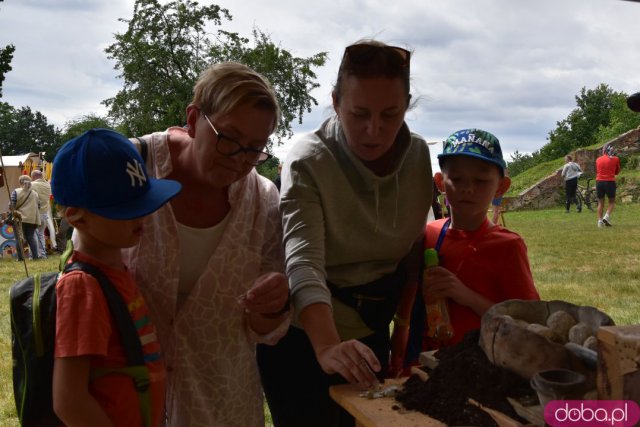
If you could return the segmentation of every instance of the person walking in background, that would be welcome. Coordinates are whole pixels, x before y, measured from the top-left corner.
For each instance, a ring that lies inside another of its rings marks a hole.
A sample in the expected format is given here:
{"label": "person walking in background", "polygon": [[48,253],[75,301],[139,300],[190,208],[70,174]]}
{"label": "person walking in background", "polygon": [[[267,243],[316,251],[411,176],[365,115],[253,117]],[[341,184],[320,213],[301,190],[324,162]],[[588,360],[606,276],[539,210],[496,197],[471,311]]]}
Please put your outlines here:
{"label": "person walking in background", "polygon": [[354,419],[329,397],[329,385],[349,382],[364,387],[372,386],[386,375],[390,351],[389,326],[405,286],[411,282],[417,290],[419,262],[412,263],[409,254],[413,247],[420,249],[423,229],[432,203],[432,177],[429,149],[425,140],[410,131],[404,119],[410,104],[410,50],[367,39],[348,46],[344,52],[332,94],[335,115],[324,122],[317,131],[305,135],[293,146],[284,162],[281,195],[287,268],[295,319],[286,336],[275,346],[258,346],[258,359],[265,392],[275,426],[340,427],[354,424]]}
{"label": "person walking in background", "polygon": [[[610,144],[606,144],[602,150],[602,155],[596,161],[596,194],[598,201],[597,211],[598,219],[597,227],[611,226],[611,215],[615,206],[616,190],[616,176],[620,171],[620,160],[615,154],[614,147]],[[603,217],[605,195],[608,200],[608,206],[606,212]]]}
{"label": "person walking in background", "polygon": [[[12,192],[10,201],[12,208],[21,218],[21,232],[29,247],[32,259],[40,259],[38,244],[36,234],[36,228],[40,225],[39,202],[38,194],[32,188],[32,181],[30,177],[22,174],[19,178],[19,187]],[[22,240],[16,232],[17,254],[18,260],[22,260],[24,255],[24,250]]]}
{"label": "person walking in background", "polygon": [[[60,149],[54,160],[53,175],[53,191],[62,214],[76,229],[77,245],[68,262],[79,261],[93,266],[107,277],[128,308],[138,334],[144,357],[144,366],[148,371],[148,402],[144,404],[132,377],[118,371],[127,368],[122,340],[104,294],[96,278],[84,271],[73,271],[62,274],[56,285],[57,306],[56,314],[55,355],[53,373],[53,409],[64,425],[126,426],[164,426],[166,377],[164,359],[148,309],[127,266],[123,261],[121,250],[136,244],[141,237],[144,217],[164,205],[180,191],[180,184],[174,181],[150,179],[143,168],[143,161],[132,143],[120,133],[105,129],[92,129],[69,141]],[[104,376],[92,376],[100,370],[108,371]]]}
{"label": "person walking in background", "polygon": [[211,65],[202,73],[195,85],[191,102],[186,108],[187,127],[173,127],[141,137],[147,149],[146,166],[152,176],[170,178],[182,183],[182,192],[173,200],[146,219],[139,245],[125,251],[125,258],[131,266],[155,322],[167,365],[167,426],[225,426],[264,427],[263,397],[255,355],[257,342],[273,344],[285,333],[289,323],[288,282],[284,274],[284,256],[278,191],[270,180],[258,174],[255,167],[272,157],[265,151],[269,136],[276,130],[280,116],[280,109],[274,90],[264,77],[245,65],[233,62]]}
{"label": "person walking in background", "polygon": [[577,212],[580,213],[582,209],[581,203],[576,196],[577,187],[578,183],[578,179],[581,175],[583,171],[577,163],[573,161],[572,155],[565,155],[565,164],[562,169],[561,174],[565,182],[566,202],[566,213],[570,213],[570,207],[571,203],[575,203],[576,205]]}
{"label": "person walking in background", "polygon": [[44,179],[42,171],[35,169],[31,172],[32,186],[33,190],[37,192],[39,200],[41,224],[36,228],[36,234],[38,241],[40,258],[47,258],[47,249],[44,229],[48,228],[51,245],[52,249],[56,250],[55,228],[51,214],[51,207],[49,202],[51,197],[51,185]]}

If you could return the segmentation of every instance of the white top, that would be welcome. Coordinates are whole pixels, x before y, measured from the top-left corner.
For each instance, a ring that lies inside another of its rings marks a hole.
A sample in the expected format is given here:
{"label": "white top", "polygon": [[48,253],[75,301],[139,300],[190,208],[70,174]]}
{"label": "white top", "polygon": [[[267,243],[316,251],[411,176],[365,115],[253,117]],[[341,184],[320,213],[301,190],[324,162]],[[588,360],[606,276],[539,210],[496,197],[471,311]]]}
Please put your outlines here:
{"label": "white top", "polygon": [[178,305],[180,307],[205,269],[209,260],[222,239],[225,228],[228,221],[229,215],[226,215],[224,219],[219,223],[212,227],[204,228],[193,228],[177,222],[178,236],[181,248],[189,248],[188,252],[185,250],[181,251],[180,258],[179,298]]}
{"label": "white top", "polygon": [[574,178],[578,178],[582,173],[582,170],[578,164],[572,161],[565,164],[562,170],[562,175],[565,181],[567,181]]}

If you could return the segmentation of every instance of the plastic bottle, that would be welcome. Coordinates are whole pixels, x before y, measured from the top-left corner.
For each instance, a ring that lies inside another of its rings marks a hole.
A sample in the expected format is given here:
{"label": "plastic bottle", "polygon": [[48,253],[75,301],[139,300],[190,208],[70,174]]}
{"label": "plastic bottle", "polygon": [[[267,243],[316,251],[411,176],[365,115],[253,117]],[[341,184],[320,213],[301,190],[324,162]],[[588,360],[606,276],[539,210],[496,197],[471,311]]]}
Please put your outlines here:
{"label": "plastic bottle", "polygon": [[[427,323],[428,328],[427,333],[428,336],[439,340],[446,341],[452,338],[454,332],[451,323],[448,310],[448,305],[445,299],[441,298],[430,303],[426,303]],[[424,250],[424,261],[425,267],[423,273],[423,283],[427,285],[427,273],[428,269],[439,264],[439,260],[438,255],[435,249],[430,248]]]}

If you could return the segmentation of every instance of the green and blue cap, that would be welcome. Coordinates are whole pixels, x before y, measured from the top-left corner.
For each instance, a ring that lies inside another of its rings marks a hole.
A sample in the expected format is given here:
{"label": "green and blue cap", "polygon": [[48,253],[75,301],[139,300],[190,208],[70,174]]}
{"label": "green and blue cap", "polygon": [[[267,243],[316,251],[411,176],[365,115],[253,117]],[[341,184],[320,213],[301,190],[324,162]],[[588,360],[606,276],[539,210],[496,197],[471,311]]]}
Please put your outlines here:
{"label": "green and blue cap", "polygon": [[498,138],[489,132],[479,129],[474,128],[460,130],[449,136],[443,143],[443,152],[437,156],[441,160],[454,156],[467,156],[476,158],[487,161],[499,166],[503,176],[506,168],[506,163],[503,158],[502,152]]}

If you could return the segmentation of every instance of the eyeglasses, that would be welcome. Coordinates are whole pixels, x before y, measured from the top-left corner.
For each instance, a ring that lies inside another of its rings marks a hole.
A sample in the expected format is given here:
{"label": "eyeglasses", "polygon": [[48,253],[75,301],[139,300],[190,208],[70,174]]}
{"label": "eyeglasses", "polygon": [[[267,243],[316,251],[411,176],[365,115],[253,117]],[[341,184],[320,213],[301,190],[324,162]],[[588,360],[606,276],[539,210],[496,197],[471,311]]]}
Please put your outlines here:
{"label": "eyeglasses", "polygon": [[216,129],[208,117],[202,112],[203,116],[212,129],[217,138],[216,149],[222,155],[230,157],[241,153],[245,153],[245,161],[255,166],[258,166],[273,157],[272,155],[264,151],[248,147],[244,147],[237,141],[228,137]]}
{"label": "eyeglasses", "polygon": [[347,58],[352,65],[369,65],[373,60],[382,55],[389,63],[389,65],[400,68],[409,68],[411,53],[409,50],[399,47],[386,45],[382,46],[363,43],[349,45],[345,50],[342,62],[344,63]]}

